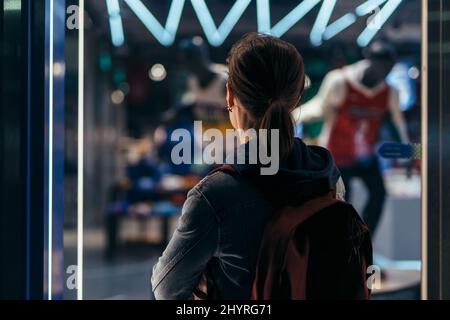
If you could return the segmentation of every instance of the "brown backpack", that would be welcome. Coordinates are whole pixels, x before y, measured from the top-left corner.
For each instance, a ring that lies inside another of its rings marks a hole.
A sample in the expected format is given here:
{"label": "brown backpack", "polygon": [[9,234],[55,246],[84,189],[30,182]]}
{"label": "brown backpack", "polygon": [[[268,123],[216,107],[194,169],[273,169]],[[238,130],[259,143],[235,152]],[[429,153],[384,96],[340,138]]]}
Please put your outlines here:
{"label": "brown backpack", "polygon": [[[252,300],[294,300],[317,299],[370,299],[370,291],[367,285],[367,268],[372,265],[372,245],[369,230],[352,205],[346,202],[336,199],[334,191],[312,198],[295,207],[286,206],[277,211],[272,217],[265,228],[259,253],[252,293]],[[196,297],[203,299],[220,299],[219,295],[213,293],[214,284],[211,278],[207,279],[208,294],[202,290],[196,290]],[[235,176],[240,174],[230,165],[225,165],[216,169],[211,173],[221,171]]]}
{"label": "brown backpack", "polygon": [[252,298],[256,300],[290,299],[294,300],[317,299],[370,299],[370,292],[366,284],[367,278],[366,268],[372,264],[372,247],[368,229],[351,204],[335,199],[334,194],[330,193],[320,197],[314,198],[297,207],[285,207],[275,214],[266,227],[263,237],[256,269],[256,276],[254,281]]}

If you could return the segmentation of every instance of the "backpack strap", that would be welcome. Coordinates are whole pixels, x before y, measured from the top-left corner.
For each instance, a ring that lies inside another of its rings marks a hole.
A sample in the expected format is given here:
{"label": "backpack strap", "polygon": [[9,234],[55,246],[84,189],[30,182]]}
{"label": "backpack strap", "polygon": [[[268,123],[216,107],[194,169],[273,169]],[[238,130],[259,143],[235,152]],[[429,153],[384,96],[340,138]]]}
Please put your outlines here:
{"label": "backpack strap", "polygon": [[[342,201],[336,199],[333,191],[332,191],[322,196],[316,197],[307,201],[299,207],[287,207],[283,208],[280,212],[281,215],[286,217],[293,229],[302,223],[310,218],[315,214],[326,208]],[[299,210],[302,214],[298,214]]]}

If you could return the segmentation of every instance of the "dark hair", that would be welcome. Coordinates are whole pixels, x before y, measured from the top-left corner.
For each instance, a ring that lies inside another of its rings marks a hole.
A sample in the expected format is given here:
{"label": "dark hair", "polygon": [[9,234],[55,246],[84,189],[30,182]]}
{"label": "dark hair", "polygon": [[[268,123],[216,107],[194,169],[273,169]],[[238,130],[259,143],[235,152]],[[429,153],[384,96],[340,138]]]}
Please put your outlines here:
{"label": "dark hair", "polygon": [[233,93],[243,106],[248,116],[248,127],[258,129],[278,129],[280,134],[280,158],[285,159],[290,153],[294,144],[294,123],[291,113],[294,108],[298,106],[305,87],[305,75],[303,58],[294,46],[282,40],[272,36],[256,33],[248,33],[232,47],[227,60],[229,71],[228,83]]}

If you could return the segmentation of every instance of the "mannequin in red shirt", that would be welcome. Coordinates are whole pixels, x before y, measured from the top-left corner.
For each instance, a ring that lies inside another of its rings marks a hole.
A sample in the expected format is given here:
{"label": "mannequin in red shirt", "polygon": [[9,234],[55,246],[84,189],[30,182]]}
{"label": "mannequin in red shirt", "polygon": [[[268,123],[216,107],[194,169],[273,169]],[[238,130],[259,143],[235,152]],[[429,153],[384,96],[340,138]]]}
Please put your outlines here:
{"label": "mannequin in red shirt", "polygon": [[324,126],[318,142],[331,151],[342,174],[346,187],[348,200],[351,194],[349,180],[354,177],[361,178],[369,192],[369,198],[363,211],[363,216],[373,235],[380,219],[386,194],[383,180],[376,155],[376,148],[381,127],[386,118],[390,115],[403,143],[409,143],[406,125],[401,111],[399,107],[399,95],[397,91],[386,83],[385,79],[395,64],[396,56],[394,48],[390,45],[382,41],[376,41],[364,51],[366,59],[340,69],[334,70],[327,74],[317,96],[304,105],[294,111],[294,116],[300,123],[310,123],[324,118]]}

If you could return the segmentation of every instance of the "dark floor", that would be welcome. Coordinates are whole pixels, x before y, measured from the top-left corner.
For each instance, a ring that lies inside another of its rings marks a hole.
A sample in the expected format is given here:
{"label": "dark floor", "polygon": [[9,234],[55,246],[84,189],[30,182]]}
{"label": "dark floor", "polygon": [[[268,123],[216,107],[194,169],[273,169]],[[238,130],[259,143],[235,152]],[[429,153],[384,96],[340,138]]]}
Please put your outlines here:
{"label": "dark floor", "polygon": [[103,250],[94,250],[85,252],[84,289],[84,299],[129,299],[140,300],[153,299],[150,281],[152,267],[156,262],[163,249],[150,245],[124,245],[120,246],[115,259],[112,261],[105,259]]}
{"label": "dark floor", "polygon": [[[153,299],[153,295],[150,288],[150,280],[152,267],[161,253],[161,249],[156,246],[137,244],[121,245],[115,261],[108,261],[104,259],[103,253],[96,250],[89,251],[85,253],[86,267],[84,273],[84,299],[116,299],[121,300],[125,299],[142,300]],[[420,299],[420,284],[415,281],[416,276],[415,271],[408,271],[394,270],[387,273],[391,275],[381,285],[387,289],[381,292],[374,292],[373,297],[374,300],[416,300]],[[386,288],[385,286],[391,287],[392,291]],[[409,284],[401,285],[402,281]]]}
{"label": "dark floor", "polygon": [[[93,230],[87,233],[84,240],[83,299],[92,300],[116,299],[121,300],[144,300],[153,299],[150,282],[152,269],[163,249],[161,245],[156,245],[143,242],[122,241],[118,247],[114,259],[107,259],[105,253],[105,242],[102,230]],[[382,269],[386,270],[381,290],[374,292],[373,299],[377,300],[406,299],[420,299],[420,268],[404,263],[405,266],[395,263],[384,258],[376,257],[377,264],[383,264]],[[67,244],[72,243],[72,245],[65,245],[65,266],[72,265],[76,260],[76,247],[72,241],[67,241]],[[76,292],[65,289],[64,299],[76,299]]]}

